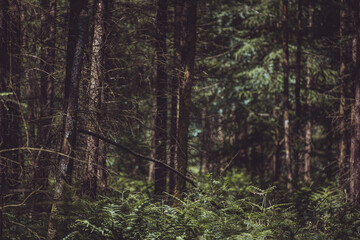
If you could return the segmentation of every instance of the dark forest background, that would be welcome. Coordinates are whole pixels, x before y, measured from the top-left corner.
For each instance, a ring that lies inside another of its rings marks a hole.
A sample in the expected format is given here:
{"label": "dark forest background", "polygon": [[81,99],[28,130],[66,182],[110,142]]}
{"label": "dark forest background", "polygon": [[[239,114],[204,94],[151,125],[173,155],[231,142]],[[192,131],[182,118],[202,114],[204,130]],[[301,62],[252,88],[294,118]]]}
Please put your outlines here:
{"label": "dark forest background", "polygon": [[354,0],[170,0],[0,0],[0,239],[328,239],[360,239],[360,3]]}

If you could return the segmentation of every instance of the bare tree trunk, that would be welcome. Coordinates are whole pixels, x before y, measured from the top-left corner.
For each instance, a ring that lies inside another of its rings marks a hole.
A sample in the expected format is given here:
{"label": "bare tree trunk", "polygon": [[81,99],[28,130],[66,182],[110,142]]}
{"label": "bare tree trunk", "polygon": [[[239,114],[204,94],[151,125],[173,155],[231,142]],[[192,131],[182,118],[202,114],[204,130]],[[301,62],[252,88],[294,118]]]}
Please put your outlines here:
{"label": "bare tree trunk", "polygon": [[[311,89],[312,79],[313,78],[311,69],[312,65],[312,56],[308,54],[307,61],[307,68],[306,91],[307,91],[306,98],[306,113],[305,111],[306,116],[305,139],[305,143],[304,176],[304,182],[310,185],[311,179],[311,163],[312,157],[311,159],[312,145],[312,121],[311,112],[312,106],[310,93]],[[313,23],[313,8],[311,0],[309,3],[308,32],[309,31],[308,35],[308,39],[311,41],[313,37],[312,31]]]}
{"label": "bare tree trunk", "polygon": [[[20,25],[21,21],[21,2],[16,0],[11,0],[9,6],[10,21],[8,31],[9,43],[9,73],[7,85],[7,91],[13,93],[10,97],[11,101],[7,102],[8,112],[7,110],[8,122],[7,135],[3,136],[4,144],[8,144],[7,148],[19,148],[21,139],[20,122],[21,117],[20,108],[20,87],[21,65],[21,60],[20,56],[21,52],[21,29]],[[21,153],[17,150],[7,153],[7,157],[12,161],[9,164],[8,180],[9,188],[15,188],[19,183],[19,178],[22,173],[22,164],[19,157]]]}
{"label": "bare tree trunk", "polygon": [[[167,76],[166,72],[167,52],[166,43],[167,21],[167,9],[168,7],[167,0],[157,0],[156,30],[157,34],[156,39],[156,84],[156,109],[155,132],[155,154],[156,158],[165,163],[167,154],[166,150],[167,142]],[[166,190],[166,184],[167,170],[163,165],[155,164],[155,196],[162,196]]]}
{"label": "bare tree trunk", "polygon": [[[301,78],[301,59],[302,49],[301,51],[302,45],[302,0],[298,0],[297,3],[298,3],[297,16],[297,44],[296,55],[295,78],[296,79],[295,86],[295,104],[296,102],[295,110],[296,114],[295,129],[295,135],[301,135],[301,128],[300,119],[302,114],[301,111],[301,98],[300,94]],[[299,141],[297,141],[296,143],[295,141],[294,158],[294,178],[296,179],[298,175],[300,162],[299,164]]]}
{"label": "bare tree trunk", "polygon": [[[0,0],[0,92],[4,93],[8,92],[7,88],[7,84],[9,75],[9,58],[8,45],[9,43],[8,34],[9,14],[8,16],[9,8],[9,4],[7,0]],[[3,228],[3,213],[4,197],[6,190],[7,185],[6,182],[6,161],[5,154],[0,153],[0,239],[4,238],[2,237]],[[5,149],[6,147],[4,140],[4,136],[6,136],[7,132],[8,121],[7,116],[7,112],[6,108],[4,104],[0,104],[0,127],[1,145],[1,149]]]}
{"label": "bare tree trunk", "polygon": [[202,128],[201,141],[200,160],[200,173],[208,173],[208,156],[209,132],[209,126],[207,116],[207,107],[205,107],[202,109],[201,116],[201,130]]}
{"label": "bare tree trunk", "polygon": [[282,41],[282,47],[283,51],[282,55],[283,61],[283,73],[284,89],[283,98],[284,96],[283,105],[284,117],[283,121],[284,125],[284,134],[285,156],[285,160],[287,175],[287,190],[292,193],[293,189],[293,181],[292,164],[290,148],[290,134],[289,111],[289,104],[290,106],[289,99],[289,61],[288,38],[288,0],[282,0]]}
{"label": "bare tree trunk", "polygon": [[[172,80],[171,85],[171,105],[170,128],[170,160],[169,164],[171,167],[176,168],[175,163],[177,162],[178,150],[178,141],[177,143],[178,135],[179,111],[179,80],[181,77],[181,66],[180,62],[181,62],[180,46],[181,22],[182,0],[175,0],[175,4],[174,7],[175,11],[174,28],[174,67]],[[174,193],[175,185],[175,175],[172,171],[169,174],[169,193],[172,194]]]}
{"label": "bare tree trunk", "polygon": [[[90,79],[87,85],[86,93],[87,99],[87,107],[88,113],[86,117],[86,127],[88,131],[96,133],[99,132],[100,113],[101,99],[101,87],[103,83],[105,73],[104,72],[104,54],[105,32],[105,6],[107,5],[106,0],[96,0],[94,4],[94,26],[91,61],[90,74]],[[85,173],[83,177],[83,181],[82,192],[94,199],[96,199],[97,189],[97,167],[99,140],[93,136],[87,136],[86,141],[85,161],[86,161]]]}
{"label": "bare tree trunk", "polygon": [[[180,31],[180,42],[181,70],[182,76],[179,80],[179,112],[178,135],[178,145],[176,169],[186,176],[188,164],[188,135],[190,119],[191,90],[193,82],[194,63],[195,53],[196,32],[197,8],[197,0],[182,0],[180,1],[182,8],[181,12]],[[186,184],[184,179],[176,175],[175,191],[175,195],[180,198],[186,190]]]}
{"label": "bare tree trunk", "polygon": [[339,139],[339,157],[338,161],[339,173],[339,183],[342,188],[346,187],[345,186],[346,176],[345,164],[346,158],[346,150],[347,146],[346,141],[345,118],[345,107],[346,103],[345,92],[345,73],[346,69],[345,62],[345,48],[343,42],[345,26],[345,0],[340,0],[340,27],[339,31],[340,39],[340,68],[339,73],[340,83],[339,81],[340,89],[340,93],[339,116],[340,120]]}
{"label": "bare tree trunk", "polygon": [[[273,138],[274,142],[274,153],[272,159],[272,165],[273,179],[276,180],[274,181],[279,180],[280,174],[280,152],[281,148],[280,139],[279,121],[278,110],[274,106],[273,111],[273,117],[275,121],[275,133]],[[275,106],[276,106],[276,97],[274,97]]]}
{"label": "bare tree trunk", "polygon": [[[156,87],[152,86],[152,89],[154,94],[152,101],[152,112],[151,131],[151,148],[150,157],[152,158],[156,158],[155,155],[155,128],[156,110],[156,93],[155,88]],[[150,162],[149,165],[148,180],[152,182],[153,181],[155,181],[155,162]],[[155,83],[151,84],[153,85],[155,85]]]}
{"label": "bare tree trunk", "polygon": [[[0,145],[1,149],[15,149],[19,147],[21,138],[20,123],[20,86],[21,64],[20,58],[21,48],[21,2],[13,0],[0,0],[0,91],[3,95],[2,101],[0,105]],[[18,185],[23,169],[20,161],[18,149],[0,154],[0,206],[3,206],[3,198],[9,188],[14,188]],[[2,238],[3,216],[4,211],[0,208],[0,238]]]}
{"label": "bare tree trunk", "polygon": [[[74,50],[73,54],[67,55],[72,63],[67,70],[72,71],[69,74],[69,79],[65,79],[65,103],[64,113],[65,117],[64,124],[64,132],[61,149],[61,153],[68,155],[73,157],[76,146],[76,137],[77,117],[79,90],[79,85],[81,77],[81,71],[83,63],[84,48],[86,44],[87,40],[86,38],[88,30],[88,4],[87,0],[72,0],[70,3],[70,25],[77,25],[77,29],[72,33],[76,33],[75,37],[71,36],[71,32],[69,30],[69,37],[68,41],[75,41],[75,44],[67,44],[75,47],[68,48],[67,51]],[[58,202],[63,196],[63,192],[64,184],[66,183],[70,184],[71,174],[72,169],[70,158],[61,155],[59,162],[59,168],[56,179],[56,183],[54,189],[55,193],[54,193],[48,228],[48,239],[54,239],[56,236],[56,225],[59,220],[58,211],[59,213],[59,207]],[[76,22],[71,22],[72,20]]]}
{"label": "bare tree trunk", "polygon": [[354,75],[355,95],[355,100],[354,104],[352,108],[352,130],[351,147],[350,170],[350,198],[352,203],[356,205],[360,204],[360,140],[360,10],[360,1],[356,6],[355,16],[356,28],[354,35],[355,36],[354,40],[353,53],[353,59],[355,67],[353,77]]}
{"label": "bare tree trunk", "polygon": [[[55,48],[56,38],[55,40],[56,28],[56,0],[41,0],[41,38],[45,40],[44,45],[41,49],[40,62],[40,82],[41,86],[40,109],[40,116],[39,127],[38,142],[40,143],[40,147],[45,149],[50,147],[50,138],[52,126],[53,107],[54,95],[54,77],[55,55],[56,53]],[[48,186],[48,182],[51,154],[47,152],[39,152],[34,167],[34,182],[35,188],[41,187],[45,188]]]}

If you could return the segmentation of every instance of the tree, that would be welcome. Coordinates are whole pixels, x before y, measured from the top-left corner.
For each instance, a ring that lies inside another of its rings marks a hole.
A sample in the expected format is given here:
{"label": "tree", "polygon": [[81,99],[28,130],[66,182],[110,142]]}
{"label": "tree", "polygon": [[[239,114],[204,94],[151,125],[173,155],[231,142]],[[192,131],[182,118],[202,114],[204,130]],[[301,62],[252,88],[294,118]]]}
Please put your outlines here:
{"label": "tree", "polygon": [[350,171],[350,199],[352,203],[356,205],[360,203],[360,144],[359,146],[360,140],[360,2],[356,5],[355,16],[354,14],[355,24],[354,36],[353,57],[354,64],[353,81],[355,86],[354,93],[354,102],[352,108],[352,124],[351,128],[352,132],[351,143]]}
{"label": "tree", "polygon": [[290,154],[290,134],[289,111],[289,61],[288,38],[288,0],[283,0],[282,3],[282,53],[283,75],[284,90],[283,95],[283,110],[284,118],[283,116],[284,132],[285,159],[287,175],[287,188],[290,193],[293,189],[292,183],[293,179],[292,170],[292,163]]}
{"label": "tree", "polygon": [[56,224],[58,220],[58,215],[59,207],[57,202],[63,197],[63,190],[65,183],[71,184],[72,163],[76,146],[76,137],[77,117],[80,79],[81,79],[81,71],[83,63],[84,48],[87,41],[86,39],[88,30],[88,0],[72,0],[70,3],[70,11],[69,32],[67,54],[67,63],[65,83],[64,110],[64,129],[61,150],[62,155],[59,160],[59,167],[56,176],[55,192],[54,193],[48,228],[48,239],[54,239],[56,235]]}
{"label": "tree", "polygon": [[[52,119],[53,115],[54,93],[55,56],[56,52],[56,41],[55,37],[56,31],[56,0],[40,0],[41,10],[41,36],[44,41],[44,45],[41,49],[40,60],[40,90],[41,94],[40,101],[40,114],[38,140],[40,147],[46,149],[50,147],[51,141]],[[40,152],[36,157],[34,168],[34,179],[35,189],[39,186],[46,188],[48,184],[48,179],[50,167],[51,165],[49,159],[51,159],[52,154],[48,152]]]}
{"label": "tree", "polygon": [[[8,14],[9,8],[9,4],[7,0],[1,0],[0,3],[0,90],[2,94],[1,97],[3,100],[4,95],[7,91],[8,71],[9,60],[8,58],[9,54],[8,49],[8,30],[9,18]],[[0,214],[0,238],[2,238],[3,220],[3,212],[2,208],[4,203],[4,195],[7,185],[5,181],[6,177],[6,160],[5,156],[1,152],[0,159],[0,207],[1,205]],[[1,149],[5,148],[3,140],[6,135],[7,127],[8,123],[7,114],[7,110],[3,103],[0,106],[0,127],[1,145]]]}
{"label": "tree", "polygon": [[[301,116],[301,98],[300,94],[301,78],[301,71],[302,39],[302,30],[303,32],[302,23],[302,13],[303,15],[302,6],[302,0],[297,0],[297,7],[298,5],[297,14],[297,30],[296,55],[295,76],[296,80],[295,85],[295,113],[296,117],[295,126],[295,134],[300,136],[301,132],[300,122]],[[294,167],[295,165],[294,171],[295,179],[298,174],[299,162],[299,157],[298,146],[296,146],[294,152]]]}
{"label": "tree", "polygon": [[[96,0],[94,7],[94,29],[92,41],[92,51],[90,73],[90,78],[87,84],[86,94],[87,98],[87,106],[88,112],[86,118],[86,129],[91,132],[99,132],[99,123],[101,122],[101,118],[100,114],[102,87],[105,75],[104,65],[105,31],[105,19],[107,0]],[[83,183],[83,192],[94,199],[96,198],[97,186],[97,169],[99,154],[99,140],[93,136],[87,136],[86,141],[86,147],[85,158],[86,164]]]}
{"label": "tree", "polygon": [[[197,0],[178,0],[176,3],[180,9],[175,12],[180,13],[179,25],[175,26],[180,28],[179,35],[177,36],[179,39],[179,48],[175,50],[180,57],[180,69],[176,69],[182,74],[179,74],[179,114],[177,138],[178,149],[177,150],[177,161],[175,165],[177,170],[183,174],[186,175],[188,164],[188,138],[190,119],[191,90],[194,79],[194,67],[196,35],[197,5]],[[175,196],[180,197],[182,196],[186,189],[186,184],[183,178],[176,176],[175,187]]]}
{"label": "tree", "polygon": [[[156,54],[156,91],[155,89],[156,105],[155,130],[154,138],[155,136],[155,158],[166,163],[167,129],[167,75],[166,71],[167,53],[166,42],[167,20],[167,0],[158,0],[157,3],[156,26],[156,44],[155,48]],[[155,164],[155,195],[158,196],[162,195],[166,190],[166,182],[167,172],[165,167],[159,164]]]}
{"label": "tree", "polygon": [[340,24],[339,29],[340,47],[340,51],[339,55],[340,59],[339,80],[339,93],[340,91],[339,112],[340,123],[339,130],[339,155],[338,159],[339,175],[339,182],[340,186],[345,187],[346,177],[345,169],[346,151],[347,147],[346,142],[346,137],[345,114],[345,107],[346,103],[345,92],[345,70],[346,72],[345,57],[344,35],[345,27],[345,0],[340,0]]}
{"label": "tree", "polygon": [[[173,58],[174,62],[173,71],[173,75],[171,83],[171,104],[170,127],[170,166],[175,168],[175,163],[177,162],[178,152],[178,134],[179,112],[179,82],[181,75],[180,71],[181,67],[180,43],[181,25],[181,19],[182,1],[178,0],[174,0],[174,9],[175,13],[174,20],[174,56]],[[174,173],[170,172],[169,175],[169,193],[172,194],[174,193],[175,185],[175,177]]]}
{"label": "tree", "polygon": [[[306,116],[305,137],[305,155],[304,164],[304,181],[309,185],[311,181],[311,172],[310,174],[311,166],[311,161],[312,139],[312,124],[311,111],[312,107],[311,98],[310,94],[313,76],[312,75],[312,56],[309,54],[307,57],[307,70],[306,89],[307,93],[306,98],[306,113],[305,111]],[[308,30],[308,39],[311,41],[313,37],[312,31],[313,23],[313,8],[311,0],[309,3]]]}

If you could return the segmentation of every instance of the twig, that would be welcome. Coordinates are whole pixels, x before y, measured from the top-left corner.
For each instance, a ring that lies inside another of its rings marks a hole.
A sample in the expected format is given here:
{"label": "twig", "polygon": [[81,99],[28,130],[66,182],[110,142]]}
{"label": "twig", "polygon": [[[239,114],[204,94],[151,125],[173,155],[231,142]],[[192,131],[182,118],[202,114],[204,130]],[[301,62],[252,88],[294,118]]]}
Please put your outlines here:
{"label": "twig", "polygon": [[127,152],[138,158],[153,162],[160,164],[168,169],[178,175],[191,184],[196,188],[198,188],[198,187],[194,181],[184,175],[165,163],[161,161],[160,160],[145,156],[134,151],[120,144],[113,141],[98,134],[84,130],[80,129],[79,128],[78,132],[81,133],[95,137],[102,140]]}
{"label": "twig", "polygon": [[26,201],[35,193],[40,190],[41,187],[37,189],[30,193],[21,203],[17,204],[6,205],[2,207],[0,207],[0,210],[11,207],[19,207],[25,204]]}

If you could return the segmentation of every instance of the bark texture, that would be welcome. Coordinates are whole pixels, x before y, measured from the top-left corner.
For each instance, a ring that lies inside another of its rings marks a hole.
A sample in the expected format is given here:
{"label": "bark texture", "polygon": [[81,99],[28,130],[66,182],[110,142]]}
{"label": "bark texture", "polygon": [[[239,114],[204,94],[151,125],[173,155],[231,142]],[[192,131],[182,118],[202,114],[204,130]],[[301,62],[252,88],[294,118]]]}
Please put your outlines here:
{"label": "bark texture", "polygon": [[356,7],[355,15],[356,29],[355,27],[354,39],[355,39],[353,48],[354,74],[353,73],[354,81],[355,93],[354,95],[355,99],[354,104],[352,108],[352,130],[351,147],[350,170],[350,199],[353,204],[356,205],[360,203],[360,140],[360,10],[360,1]]}
{"label": "bark texture", "polygon": [[[310,94],[313,76],[312,75],[312,56],[309,54],[307,58],[307,67],[306,90],[306,110],[305,114],[306,116],[305,137],[305,147],[304,170],[304,182],[310,185],[311,179],[311,163],[312,159],[311,155],[312,149],[312,120],[311,113],[312,105],[311,98]],[[309,3],[308,32],[308,39],[311,41],[313,38],[312,30],[313,24],[313,8],[311,0]]]}
{"label": "bark texture", "polygon": [[[84,48],[87,42],[88,20],[88,4],[87,0],[72,0],[70,3],[70,19],[69,26],[76,26],[75,30],[69,32],[69,36],[68,41],[74,41],[74,43],[68,43],[68,47],[67,52],[72,51],[72,54],[68,53],[67,60],[72,62],[72,63],[67,70],[71,73],[66,73],[65,86],[65,95],[64,114],[64,130],[61,149],[61,153],[73,157],[76,146],[76,137],[77,115],[78,107],[79,87],[83,62]],[[59,160],[59,165],[54,189],[54,193],[48,228],[48,239],[54,239],[56,236],[56,225],[59,220],[59,207],[58,202],[63,196],[63,190],[65,183],[71,184],[72,162],[72,158],[61,156]],[[77,34],[74,36],[70,35],[72,34]]]}
{"label": "bark texture", "polygon": [[[180,14],[180,37],[179,35],[180,43],[180,49],[175,49],[180,52],[181,62],[180,60],[181,67],[179,70],[182,76],[179,80],[179,107],[178,138],[177,162],[176,169],[186,176],[188,164],[188,137],[190,117],[191,91],[193,80],[196,34],[196,22],[197,16],[196,12],[197,8],[197,0],[179,0],[181,8]],[[183,193],[186,191],[186,183],[184,179],[176,175],[175,188],[175,196],[181,198]]]}
{"label": "bark texture", "polygon": [[[54,91],[55,53],[56,55],[55,47],[56,41],[55,37],[56,31],[56,0],[41,0],[41,33],[40,31],[41,38],[45,40],[41,49],[40,62],[40,90],[41,94],[40,99],[40,115],[38,141],[40,144],[40,148],[46,149],[50,147],[50,139],[51,135],[53,111]],[[40,187],[45,188],[48,186],[48,177],[51,164],[50,160],[52,156],[49,152],[39,152],[39,154],[34,162],[34,187],[36,188]]]}
{"label": "bark texture", "polygon": [[[295,112],[296,116],[295,125],[295,129],[294,134],[297,136],[301,135],[301,124],[300,119],[302,114],[301,103],[301,97],[300,92],[301,88],[301,74],[302,66],[301,62],[302,58],[302,30],[303,32],[302,23],[302,0],[298,0],[297,3],[297,31],[296,54],[295,77]],[[297,143],[294,150],[294,178],[297,178],[299,170],[299,143]]]}
{"label": "bark texture", "polygon": [[[175,0],[174,7],[175,11],[174,28],[174,68],[173,75],[171,83],[171,105],[170,128],[170,160],[169,165],[174,168],[177,161],[178,141],[177,143],[178,134],[179,112],[179,82],[182,75],[180,70],[181,68],[180,40],[181,28],[181,20],[182,8],[183,0]],[[175,175],[173,172],[169,172],[169,193],[172,194],[174,193],[175,185]]]}
{"label": "bark texture", "polygon": [[[167,23],[167,9],[168,7],[167,0],[158,0],[157,3],[156,28],[156,45],[155,49],[156,53],[156,89],[155,93],[156,99],[156,107],[155,130],[155,158],[166,163],[167,151],[166,152],[167,140],[167,75],[166,71],[167,53],[166,41]],[[161,196],[166,190],[166,183],[167,171],[165,167],[155,163],[155,196]]]}
{"label": "bark texture", "polygon": [[[102,88],[105,73],[104,70],[104,54],[105,32],[105,14],[106,0],[96,0],[94,7],[94,27],[92,47],[92,51],[90,73],[90,78],[86,90],[87,102],[86,127],[89,132],[99,132],[99,124],[101,120],[100,114],[101,100],[101,86]],[[83,192],[95,200],[97,191],[97,173],[99,146],[99,140],[93,136],[87,136],[86,141],[86,149],[85,158],[86,164],[83,182]]]}
{"label": "bark texture", "polygon": [[339,81],[340,79],[339,86],[340,95],[339,97],[340,101],[339,108],[339,117],[340,121],[339,132],[339,157],[338,161],[339,173],[339,183],[341,187],[345,186],[346,177],[346,173],[345,166],[347,146],[346,139],[345,116],[345,107],[346,103],[345,90],[345,73],[346,69],[345,64],[345,47],[343,43],[344,34],[345,28],[345,0],[340,0],[340,27],[339,31],[340,43],[340,58]]}
{"label": "bark texture", "polygon": [[285,160],[287,179],[287,188],[290,193],[293,189],[293,183],[292,162],[290,148],[290,132],[289,109],[289,67],[289,61],[288,38],[288,4],[289,6],[288,0],[283,0],[282,3],[282,41],[283,75],[284,92],[283,93],[283,112],[284,116],[283,120],[284,128],[284,136],[285,156]]}

